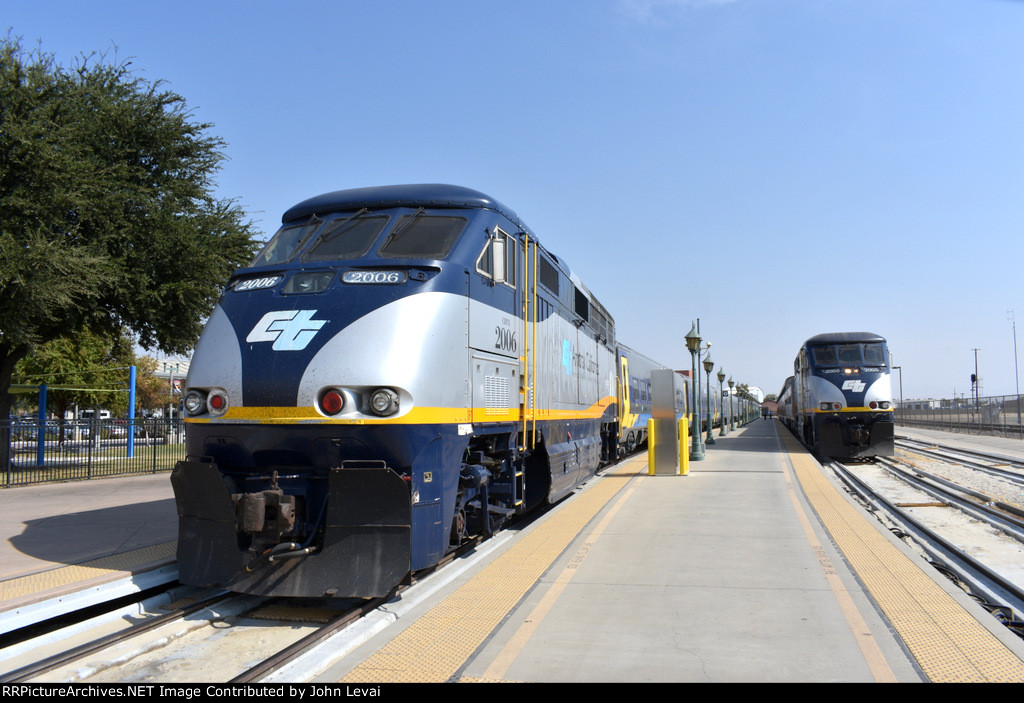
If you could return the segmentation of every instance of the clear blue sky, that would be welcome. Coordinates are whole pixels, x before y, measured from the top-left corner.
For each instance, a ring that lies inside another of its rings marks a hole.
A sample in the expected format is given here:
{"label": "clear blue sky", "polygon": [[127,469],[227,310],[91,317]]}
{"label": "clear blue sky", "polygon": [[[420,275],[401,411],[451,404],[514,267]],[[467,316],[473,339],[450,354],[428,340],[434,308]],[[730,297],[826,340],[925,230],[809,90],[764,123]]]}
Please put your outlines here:
{"label": "clear blue sky", "polygon": [[828,331],[872,331],[888,337],[907,398],[968,393],[976,347],[986,395],[1015,392],[1013,337],[1008,311],[1015,310],[1024,351],[1024,2],[985,0],[425,0],[186,2],[0,0],[0,25],[66,63],[82,52],[115,52],[148,78],[165,80],[227,144],[228,161],[218,180],[221,196],[236,198],[269,237],[286,207],[315,194],[348,187],[419,182],[455,183],[485,191],[516,211],[553,251],[569,263],[616,318],[619,339],[670,366],[689,368],[683,337],[698,316],[714,357],[734,379],[777,393],[803,340]]}

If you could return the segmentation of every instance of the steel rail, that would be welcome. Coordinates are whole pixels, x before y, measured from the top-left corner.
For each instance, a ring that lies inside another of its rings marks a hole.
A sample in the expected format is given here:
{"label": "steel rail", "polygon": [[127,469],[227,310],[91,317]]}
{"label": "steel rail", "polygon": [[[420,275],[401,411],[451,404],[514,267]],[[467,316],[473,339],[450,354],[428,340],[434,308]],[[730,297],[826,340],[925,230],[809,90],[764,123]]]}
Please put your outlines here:
{"label": "steel rail", "polygon": [[956,546],[875,491],[840,462],[832,460],[826,463],[846,484],[866,502],[884,510],[905,527],[927,551],[937,555],[937,560],[971,586],[975,592],[984,592],[1005,602],[1017,613],[1024,613],[1024,590]]}
{"label": "steel rail", "polygon": [[39,661],[8,672],[0,676],[0,683],[23,683],[34,677],[65,665],[100,650],[189,615],[233,595],[226,592],[220,591],[186,606],[152,618],[129,629],[102,637],[45,658]]}
{"label": "steel rail", "polygon": [[[910,470],[919,475],[915,476],[898,466],[896,461],[881,457],[877,464],[882,466],[894,476],[942,500],[948,500],[957,508],[995,527],[1014,539],[1024,542],[1024,521],[1013,516],[1023,514],[1020,509],[1001,502],[985,494],[954,482],[910,466]],[[973,502],[962,495],[970,496],[982,502]]]}
{"label": "steel rail", "polygon": [[[1020,484],[1024,484],[1024,463],[1017,459],[944,445],[916,440],[901,439],[896,441],[897,445],[911,451],[943,461],[956,463],[987,472],[995,476]],[[995,462],[1000,462],[1019,467],[1018,470],[1003,469],[999,467],[980,463],[962,457],[968,456]]]}

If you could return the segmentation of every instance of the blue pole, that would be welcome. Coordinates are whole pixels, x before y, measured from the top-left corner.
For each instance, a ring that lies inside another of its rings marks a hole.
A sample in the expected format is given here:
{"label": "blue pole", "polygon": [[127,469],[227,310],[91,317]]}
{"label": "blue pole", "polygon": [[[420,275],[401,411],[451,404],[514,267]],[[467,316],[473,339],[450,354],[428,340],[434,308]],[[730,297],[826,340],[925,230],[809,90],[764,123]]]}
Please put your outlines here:
{"label": "blue pole", "polygon": [[133,458],[134,454],[134,437],[135,435],[134,428],[136,394],[136,366],[129,366],[130,373],[129,384],[128,434],[127,443],[127,458]]}
{"label": "blue pole", "polygon": [[45,459],[44,455],[46,427],[45,423],[46,413],[46,392],[47,388],[46,384],[39,385],[38,402],[38,416],[39,422],[37,446],[37,465],[41,467],[44,465]]}

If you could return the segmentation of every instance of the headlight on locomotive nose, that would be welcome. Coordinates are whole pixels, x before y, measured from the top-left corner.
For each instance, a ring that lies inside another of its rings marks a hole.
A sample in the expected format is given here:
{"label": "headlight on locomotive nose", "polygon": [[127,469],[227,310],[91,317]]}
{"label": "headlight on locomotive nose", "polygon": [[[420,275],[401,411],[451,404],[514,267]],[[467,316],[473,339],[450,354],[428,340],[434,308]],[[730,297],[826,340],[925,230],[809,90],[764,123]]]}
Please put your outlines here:
{"label": "headlight on locomotive nose", "polygon": [[194,416],[201,414],[206,411],[206,400],[205,395],[197,391],[191,391],[185,395],[184,404],[185,409],[189,415]]}
{"label": "headlight on locomotive nose", "polygon": [[384,388],[380,388],[373,391],[370,396],[370,409],[376,414],[380,416],[386,416],[395,414],[399,408],[399,400],[398,396],[394,391]]}

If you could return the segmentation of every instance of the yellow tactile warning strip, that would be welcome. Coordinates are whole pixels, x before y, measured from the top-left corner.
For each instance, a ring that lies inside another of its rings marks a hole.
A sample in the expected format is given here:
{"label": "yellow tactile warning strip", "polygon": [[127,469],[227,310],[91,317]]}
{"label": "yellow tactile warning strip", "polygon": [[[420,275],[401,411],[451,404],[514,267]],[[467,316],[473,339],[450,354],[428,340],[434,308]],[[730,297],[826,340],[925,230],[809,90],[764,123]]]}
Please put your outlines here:
{"label": "yellow tactile warning strip", "polygon": [[646,456],[640,455],[624,462],[618,469],[562,507],[549,521],[527,535],[468,582],[343,678],[344,682],[448,682],[587,524],[632,477],[640,474],[646,469]]}
{"label": "yellow tactile warning strip", "polygon": [[827,479],[818,463],[787,432],[781,432],[795,472],[806,496],[832,538],[930,681],[943,683],[992,682],[1024,682],[1024,663],[936,583],[863,517]]}
{"label": "yellow tactile warning strip", "polygon": [[176,557],[176,541],[172,541],[104,557],[79,564],[57,568],[0,582],[0,610],[4,610],[4,602],[10,601],[62,588],[99,577],[108,576],[114,572],[135,572],[142,566],[148,566],[162,562],[172,563]]}

